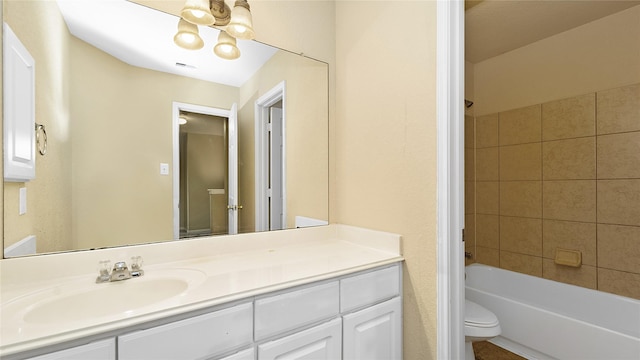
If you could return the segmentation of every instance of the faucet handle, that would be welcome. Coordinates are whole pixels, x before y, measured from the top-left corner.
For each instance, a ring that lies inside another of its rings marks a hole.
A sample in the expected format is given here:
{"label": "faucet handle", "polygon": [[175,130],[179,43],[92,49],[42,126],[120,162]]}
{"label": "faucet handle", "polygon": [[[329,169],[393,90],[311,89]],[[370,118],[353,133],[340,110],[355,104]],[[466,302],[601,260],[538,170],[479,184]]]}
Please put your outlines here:
{"label": "faucet handle", "polygon": [[122,271],[127,270],[127,266],[125,262],[123,261],[119,261],[121,262],[117,262],[114,264],[113,271]]}
{"label": "faucet handle", "polygon": [[142,270],[143,260],[141,256],[134,256],[132,257],[131,258],[131,276],[135,277],[144,275],[144,270]]}
{"label": "faucet handle", "polygon": [[99,261],[98,266],[99,275],[96,279],[96,283],[108,282],[110,279],[110,273],[109,273],[111,261],[109,260],[101,260],[103,261]]}

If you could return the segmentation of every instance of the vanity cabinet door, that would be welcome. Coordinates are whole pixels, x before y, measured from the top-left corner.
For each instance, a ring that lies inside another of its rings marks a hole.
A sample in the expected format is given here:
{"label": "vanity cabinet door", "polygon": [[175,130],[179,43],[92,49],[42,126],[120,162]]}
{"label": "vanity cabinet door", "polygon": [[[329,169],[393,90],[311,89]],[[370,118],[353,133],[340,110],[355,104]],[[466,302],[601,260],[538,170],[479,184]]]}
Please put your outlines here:
{"label": "vanity cabinet door", "polygon": [[401,298],[397,297],[380,304],[343,316],[343,359],[348,360],[400,360],[402,356],[402,335]]}
{"label": "vanity cabinet door", "polygon": [[258,360],[273,360],[277,359],[298,360],[304,359],[325,360],[333,360],[341,358],[341,350],[342,321],[339,317],[326,323],[293,334],[282,338],[259,345],[258,350]]}
{"label": "vanity cabinet door", "polygon": [[234,354],[223,357],[217,360],[255,360],[255,352],[254,347],[251,347],[251,348],[240,351]]}
{"label": "vanity cabinet door", "polygon": [[85,360],[89,359],[94,360],[116,360],[116,350],[115,339],[112,338],[88,344],[43,355],[36,357],[30,358],[30,360]]}
{"label": "vanity cabinet door", "polygon": [[118,337],[118,360],[143,360],[172,359],[181,360],[211,358],[219,354],[251,345],[253,338],[253,303],[246,303],[240,305],[206,314],[135,332]]}

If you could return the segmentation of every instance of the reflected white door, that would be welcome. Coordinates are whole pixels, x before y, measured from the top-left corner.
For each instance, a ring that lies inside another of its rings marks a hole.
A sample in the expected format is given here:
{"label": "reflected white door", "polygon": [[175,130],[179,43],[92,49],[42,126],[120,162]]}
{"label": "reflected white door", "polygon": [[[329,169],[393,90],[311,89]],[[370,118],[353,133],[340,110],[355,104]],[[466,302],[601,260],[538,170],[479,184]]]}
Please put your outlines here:
{"label": "reflected white door", "polygon": [[231,108],[228,119],[228,174],[228,230],[229,234],[238,234],[238,211],[243,207],[238,204],[238,147],[237,149],[238,138],[237,127],[238,129],[237,110],[237,104],[234,103]]}
{"label": "reflected white door", "polygon": [[284,191],[283,186],[283,130],[282,113],[282,108],[270,107],[270,122],[271,126],[269,151],[270,155],[270,164],[269,168],[270,176],[269,206],[270,226],[270,230],[280,230],[285,228],[283,200]]}

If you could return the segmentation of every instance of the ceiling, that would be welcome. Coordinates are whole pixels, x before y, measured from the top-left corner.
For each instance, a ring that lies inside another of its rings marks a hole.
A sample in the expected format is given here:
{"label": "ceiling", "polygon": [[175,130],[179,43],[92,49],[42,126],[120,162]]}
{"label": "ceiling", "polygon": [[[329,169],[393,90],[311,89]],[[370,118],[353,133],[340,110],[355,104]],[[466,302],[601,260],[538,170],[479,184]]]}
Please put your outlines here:
{"label": "ceiling", "polygon": [[199,27],[199,32],[205,43],[204,49],[196,50],[185,50],[174,44],[173,38],[177,30],[178,16],[159,11],[125,0],[57,0],[58,6],[69,29],[73,35],[131,65],[223,84],[238,87],[245,83],[278,49],[253,41],[238,40],[237,45],[241,52],[240,58],[233,60],[225,60],[218,57],[213,53],[213,47],[217,42],[219,30],[211,27]]}
{"label": "ceiling", "polygon": [[640,0],[591,0],[587,1],[577,0],[486,0],[482,1],[465,1],[465,59],[473,64],[521,47],[601,18],[640,4]]}

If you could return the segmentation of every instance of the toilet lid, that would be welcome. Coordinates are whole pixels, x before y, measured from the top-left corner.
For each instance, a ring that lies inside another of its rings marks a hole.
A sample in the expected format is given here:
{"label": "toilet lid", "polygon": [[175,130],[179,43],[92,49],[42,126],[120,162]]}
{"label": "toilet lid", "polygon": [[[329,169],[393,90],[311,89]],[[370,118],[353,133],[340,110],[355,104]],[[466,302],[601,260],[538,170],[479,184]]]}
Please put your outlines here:
{"label": "toilet lid", "polygon": [[493,327],[499,324],[498,320],[495,314],[480,305],[465,299],[465,324],[477,327]]}

